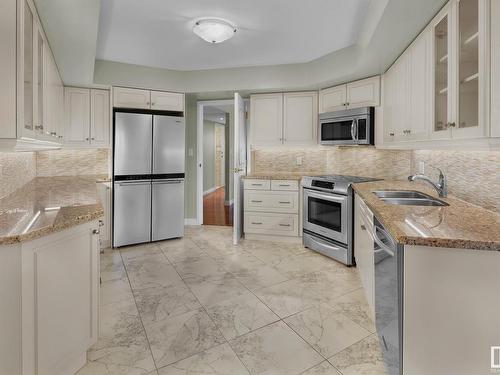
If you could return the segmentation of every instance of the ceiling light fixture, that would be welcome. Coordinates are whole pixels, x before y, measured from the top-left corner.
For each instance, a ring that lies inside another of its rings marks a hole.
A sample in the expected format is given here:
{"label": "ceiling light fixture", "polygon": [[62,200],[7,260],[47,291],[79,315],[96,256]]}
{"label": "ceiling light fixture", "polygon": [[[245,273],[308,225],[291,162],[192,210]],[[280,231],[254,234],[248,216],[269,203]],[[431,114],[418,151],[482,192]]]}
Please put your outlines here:
{"label": "ceiling light fixture", "polygon": [[210,43],[220,43],[232,38],[237,31],[237,27],[233,25],[227,21],[221,19],[213,18],[205,18],[197,20],[193,27],[193,32],[198,36],[204,40]]}

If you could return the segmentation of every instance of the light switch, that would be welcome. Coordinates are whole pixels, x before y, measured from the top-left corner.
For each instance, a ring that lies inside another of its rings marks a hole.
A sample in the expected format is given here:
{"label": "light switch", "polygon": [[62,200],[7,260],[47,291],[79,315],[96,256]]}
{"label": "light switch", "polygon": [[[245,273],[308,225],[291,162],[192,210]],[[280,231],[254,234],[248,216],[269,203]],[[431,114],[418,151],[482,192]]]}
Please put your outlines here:
{"label": "light switch", "polygon": [[419,174],[425,174],[425,163],[424,161],[420,161],[419,164]]}
{"label": "light switch", "polygon": [[194,154],[193,150],[194,149],[190,148],[188,150],[188,156],[192,157]]}
{"label": "light switch", "polygon": [[297,166],[301,166],[303,163],[303,158],[301,156],[297,156],[296,159],[296,164]]}

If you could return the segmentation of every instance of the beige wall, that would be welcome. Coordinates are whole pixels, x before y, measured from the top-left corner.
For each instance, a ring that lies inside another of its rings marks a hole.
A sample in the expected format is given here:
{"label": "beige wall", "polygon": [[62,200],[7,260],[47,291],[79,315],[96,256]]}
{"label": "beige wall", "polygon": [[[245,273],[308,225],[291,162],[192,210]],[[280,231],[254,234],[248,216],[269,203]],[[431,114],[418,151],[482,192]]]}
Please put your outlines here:
{"label": "beige wall", "polygon": [[[261,149],[252,151],[252,173],[278,173],[329,174],[338,173],[401,180],[406,179],[408,175],[418,173],[419,162],[423,161],[427,164],[425,173],[437,179],[436,171],[431,166],[439,167],[444,170],[448,178],[449,192],[460,198],[494,211],[500,212],[500,151],[475,151],[419,150],[414,151],[388,150],[381,150],[371,147],[313,147],[309,148],[293,148],[283,149],[277,148]],[[302,166],[296,166],[297,155],[303,157]]]}

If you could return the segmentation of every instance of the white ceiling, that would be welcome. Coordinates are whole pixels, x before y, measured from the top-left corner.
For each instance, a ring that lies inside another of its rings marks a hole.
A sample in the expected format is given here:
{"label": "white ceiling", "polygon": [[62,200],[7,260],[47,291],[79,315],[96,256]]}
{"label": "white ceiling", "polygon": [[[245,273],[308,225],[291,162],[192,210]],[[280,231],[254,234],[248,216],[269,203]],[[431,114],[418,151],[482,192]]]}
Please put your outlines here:
{"label": "white ceiling", "polygon": [[[101,0],[101,7],[97,45],[97,59],[178,70],[192,70],[300,63],[308,62],[352,45],[356,43],[371,0],[163,0]],[[210,44],[200,39],[191,30],[195,20],[201,17],[217,17],[226,19],[236,24],[239,30],[232,39],[220,44]]]}

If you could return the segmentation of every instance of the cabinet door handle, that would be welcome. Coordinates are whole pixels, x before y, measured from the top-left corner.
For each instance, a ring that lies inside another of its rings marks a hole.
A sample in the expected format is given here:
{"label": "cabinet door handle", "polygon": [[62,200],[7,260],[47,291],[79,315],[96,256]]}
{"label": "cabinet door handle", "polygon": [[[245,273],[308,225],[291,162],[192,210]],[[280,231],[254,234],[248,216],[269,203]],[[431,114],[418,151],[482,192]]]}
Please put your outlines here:
{"label": "cabinet door handle", "polygon": [[262,200],[251,200],[252,203],[262,203]]}
{"label": "cabinet door handle", "polygon": [[392,132],[388,134],[391,136],[394,136],[395,134],[396,133]]}
{"label": "cabinet door handle", "polygon": [[285,227],[289,227],[292,225],[288,224],[279,224],[279,226]]}
{"label": "cabinet door handle", "polygon": [[89,141],[89,138],[87,136],[86,141]]}
{"label": "cabinet door handle", "polygon": [[362,230],[366,230],[366,226],[364,225],[360,225],[360,227]]}
{"label": "cabinet door handle", "polygon": [[101,220],[99,220],[99,225],[100,227],[104,226],[104,222]]}
{"label": "cabinet door handle", "polygon": [[289,204],[292,202],[288,201],[279,201],[279,204]]}
{"label": "cabinet door handle", "polygon": [[253,225],[262,225],[262,222],[252,222]]}
{"label": "cabinet door handle", "polygon": [[98,229],[97,229],[95,229],[91,232],[96,235],[101,233],[100,232]]}
{"label": "cabinet door handle", "polygon": [[93,137],[90,139],[93,141],[96,139]]}
{"label": "cabinet door handle", "polygon": [[155,104],[155,102],[153,102],[152,101],[151,106],[154,106]]}

